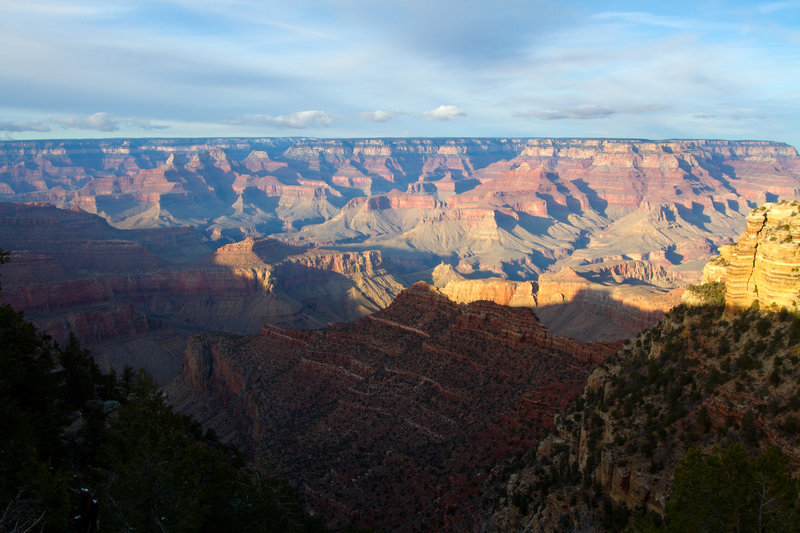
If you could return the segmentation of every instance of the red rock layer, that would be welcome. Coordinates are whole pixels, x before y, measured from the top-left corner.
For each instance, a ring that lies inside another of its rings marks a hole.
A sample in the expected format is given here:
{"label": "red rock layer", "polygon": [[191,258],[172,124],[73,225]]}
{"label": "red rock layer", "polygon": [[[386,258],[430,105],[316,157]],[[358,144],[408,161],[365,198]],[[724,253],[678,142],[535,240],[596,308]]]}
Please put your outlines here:
{"label": "red rock layer", "polygon": [[[402,288],[383,268],[380,251],[351,252],[298,248],[268,238],[249,239],[222,247],[214,253],[203,245],[197,232],[188,228],[120,230],[111,227],[100,218],[81,211],[67,211],[50,206],[0,203],[0,249],[11,251],[11,261],[0,269],[3,301],[24,312],[36,325],[62,343],[71,332],[90,350],[107,349],[109,341],[127,342],[133,337],[158,331],[161,337],[170,334],[184,342],[189,333],[220,329],[245,333],[257,332],[265,322],[294,326],[319,327],[330,321],[353,320],[385,307]],[[178,368],[174,364],[169,372],[156,372],[171,379]],[[175,342],[168,340],[170,353]]]}
{"label": "red rock layer", "polygon": [[[504,206],[533,216],[557,216],[562,212],[600,211],[613,217],[636,209],[644,199],[676,202],[691,210],[695,206],[725,211],[738,208],[735,204],[768,200],[770,196],[792,196],[797,189],[800,161],[794,148],[783,144],[753,141],[659,141],[579,139],[403,139],[394,140],[232,139],[212,139],[193,141],[169,140],[120,141],[25,141],[4,143],[0,148],[0,191],[15,200],[39,200],[97,208],[96,200],[131,200],[148,204],[157,203],[162,196],[178,196],[217,204],[219,210],[230,204],[228,200],[250,188],[291,201],[341,195],[339,188],[380,195],[393,188],[403,191],[416,182],[418,192],[441,190],[457,194],[447,200],[449,208]],[[432,200],[394,194],[387,197],[392,209],[428,208]],[[433,184],[431,190],[419,184]]]}
{"label": "red rock layer", "polygon": [[352,521],[360,525],[403,530],[457,529],[468,522],[489,469],[499,460],[533,444],[553,422],[553,415],[581,390],[589,371],[614,350],[610,345],[583,343],[551,335],[528,309],[502,307],[485,301],[462,306],[447,299],[434,288],[420,282],[399,295],[388,309],[354,323],[332,325],[322,330],[294,331],[268,327],[260,335],[247,337],[206,334],[191,338],[184,364],[184,385],[223,410],[234,439],[253,455],[276,463],[298,486],[309,504],[334,527]]}

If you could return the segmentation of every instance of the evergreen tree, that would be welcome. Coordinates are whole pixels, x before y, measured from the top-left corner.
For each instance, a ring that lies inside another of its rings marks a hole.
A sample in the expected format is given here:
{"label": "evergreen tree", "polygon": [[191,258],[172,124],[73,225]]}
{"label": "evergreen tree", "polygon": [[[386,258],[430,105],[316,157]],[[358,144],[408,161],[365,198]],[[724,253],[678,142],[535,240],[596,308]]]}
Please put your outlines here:
{"label": "evergreen tree", "polygon": [[709,455],[704,455],[697,447],[690,450],[675,470],[673,495],[667,505],[668,531],[682,532],[689,531],[716,533],[740,531],[771,532],[800,532],[800,481],[790,478],[788,460],[777,448],[771,447],[758,457],[752,458],[748,456],[742,443],[735,443],[725,448],[716,447]]}

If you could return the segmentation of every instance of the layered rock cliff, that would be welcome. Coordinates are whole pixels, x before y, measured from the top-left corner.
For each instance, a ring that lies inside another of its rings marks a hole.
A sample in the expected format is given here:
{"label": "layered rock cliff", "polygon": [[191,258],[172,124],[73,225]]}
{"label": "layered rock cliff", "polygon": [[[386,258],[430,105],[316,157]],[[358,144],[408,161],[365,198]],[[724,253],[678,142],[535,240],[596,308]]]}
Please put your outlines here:
{"label": "layered rock cliff", "polygon": [[420,282],[400,294],[388,308],[354,323],[330,325],[323,330],[289,330],[266,326],[260,335],[244,337],[222,334],[204,334],[190,339],[181,380],[167,388],[172,401],[185,411],[197,415],[220,435],[243,446],[252,456],[273,462],[295,482],[306,501],[334,527],[353,520],[357,525],[399,530],[463,529],[480,526],[483,517],[479,495],[496,460],[530,446],[552,423],[552,415],[582,388],[586,374],[615,349],[611,345],[582,343],[553,335],[539,323],[530,309],[514,309],[483,301],[460,306],[429,285]]}
{"label": "layered rock cliff", "polygon": [[768,203],[754,210],[747,216],[747,228],[735,244],[721,248],[719,257],[713,259],[704,269],[703,282],[724,281],[726,286],[726,306],[729,313],[749,307],[756,301],[761,307],[773,305],[796,311],[800,297],[800,204],[795,201],[776,203]]}
{"label": "layered rock cliff", "polygon": [[516,282],[500,278],[478,279],[466,279],[455,271],[451,266],[443,263],[436,267],[432,274],[434,285],[438,287],[445,296],[458,303],[468,303],[482,300],[491,301],[500,305],[505,305],[513,307],[535,307],[537,285],[533,282]]}
{"label": "layered rock cliff", "polygon": [[745,310],[730,322],[722,317],[722,308],[679,306],[668,313],[658,324],[630,342],[589,377],[587,388],[573,404],[556,416],[554,430],[520,460],[507,465],[508,482],[496,493],[495,528],[504,531],[554,532],[575,529],[602,531],[621,531],[632,513],[643,510],[665,518],[675,466],[691,446],[706,451],[735,442],[744,442],[752,455],[776,445],[789,458],[794,475],[800,474],[800,435],[797,431],[800,403],[796,385],[800,377],[800,318],[786,314]]}
{"label": "layered rock cliff", "polygon": [[585,341],[622,339],[631,337],[657,322],[665,312],[680,302],[682,289],[670,289],[680,283],[681,277],[647,261],[613,261],[573,268],[566,266],[556,273],[541,274],[537,282],[519,282],[496,278],[467,279],[449,265],[441,264],[434,269],[432,276],[437,287],[449,298],[460,303],[487,300],[503,305],[534,308],[544,324],[558,334]]}
{"label": "layered rock cliff", "polygon": [[[800,375],[800,318],[786,295],[795,295],[800,286],[793,269],[800,259],[800,249],[792,245],[797,204],[791,202],[757,208],[748,218],[748,227],[738,243],[723,248],[720,256],[709,263],[704,272],[705,285],[693,287],[685,303],[671,310],[658,324],[627,343],[623,349],[593,372],[582,395],[556,418],[554,430],[522,459],[507,466],[508,480],[494,495],[498,502],[494,524],[499,530],[560,531],[572,529],[614,531],[623,529],[631,513],[642,510],[665,518],[675,466],[689,448],[699,446],[705,451],[734,442],[744,442],[752,454],[775,445],[788,457],[794,476],[800,475],[800,397],[796,388]],[[750,306],[757,301],[762,311]]]}
{"label": "layered rock cliff", "polygon": [[[100,215],[117,228],[194,227],[216,247],[252,237],[274,236],[306,246],[322,246],[355,251],[380,250],[385,267],[406,285],[430,277],[432,269],[444,260],[469,279],[497,278],[515,282],[535,282],[540,274],[618,261],[646,262],[675,274],[670,289],[698,280],[703,263],[744,229],[746,213],[761,202],[793,197],[800,191],[800,159],[793,147],[778,143],[754,141],[581,139],[172,139],[0,142],[0,201],[46,201],[61,207],[76,207]],[[613,317],[633,317],[635,323],[652,324],[648,309],[638,314],[625,295],[591,291],[594,310],[620,309],[606,317],[616,324],[603,338],[629,330]],[[487,292],[508,291],[508,286],[497,282],[491,289],[465,285],[452,293],[471,299]],[[562,333],[584,335],[568,323],[562,328],[542,311],[541,316]],[[624,288],[630,285],[612,280],[604,283]],[[632,301],[649,301],[634,291]]]}
{"label": "layered rock cliff", "polygon": [[3,301],[26,313],[41,329],[63,343],[70,332],[76,335],[81,343],[93,351],[100,364],[120,368],[126,364],[146,368],[162,384],[178,372],[186,337],[195,332],[221,329],[241,333],[258,332],[265,322],[288,326],[320,327],[331,321],[353,320],[385,307],[402,288],[384,269],[380,251],[347,252],[293,247],[272,239],[252,238],[211,251],[192,228],[120,230],[108,226],[101,218],[81,211],[66,211],[49,206],[0,203],[0,249],[11,250],[11,261],[3,267]]}

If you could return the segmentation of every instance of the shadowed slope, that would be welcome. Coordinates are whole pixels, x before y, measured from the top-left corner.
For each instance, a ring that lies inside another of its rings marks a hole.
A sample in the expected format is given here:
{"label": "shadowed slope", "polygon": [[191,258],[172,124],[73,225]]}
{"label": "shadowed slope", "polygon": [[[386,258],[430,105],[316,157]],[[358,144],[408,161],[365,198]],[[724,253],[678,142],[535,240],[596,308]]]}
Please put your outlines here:
{"label": "shadowed slope", "polygon": [[459,306],[422,282],[401,293],[387,309],[351,324],[336,324],[317,331],[265,328],[261,335],[246,337],[207,333],[190,339],[181,383],[171,386],[170,395],[178,405],[202,418],[221,435],[243,445],[256,457],[277,463],[299,487],[309,504],[334,526],[352,520],[361,525],[408,530],[466,526],[480,516],[480,488],[496,461],[533,443],[552,422],[552,415],[582,388],[587,372],[614,350],[610,345],[586,344],[550,335],[530,309],[512,309],[484,301]]}

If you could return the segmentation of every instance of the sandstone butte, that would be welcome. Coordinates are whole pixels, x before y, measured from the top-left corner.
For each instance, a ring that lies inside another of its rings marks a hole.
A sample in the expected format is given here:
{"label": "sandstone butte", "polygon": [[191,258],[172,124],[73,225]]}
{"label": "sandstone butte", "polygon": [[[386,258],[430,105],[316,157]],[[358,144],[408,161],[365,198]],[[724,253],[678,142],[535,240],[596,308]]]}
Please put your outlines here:
{"label": "sandstone butte", "polygon": [[403,531],[440,529],[459,530],[476,526],[483,515],[480,495],[496,462],[530,446],[553,424],[553,415],[584,387],[586,375],[617,348],[616,344],[584,343],[550,334],[529,308],[511,308],[484,301],[467,304],[455,304],[430,285],[420,282],[399,294],[388,308],[354,323],[330,325],[320,330],[292,330],[266,326],[259,335],[203,334],[190,338],[181,377],[166,388],[172,402],[183,412],[193,414],[224,439],[240,445],[251,458],[276,465],[297,486],[304,500],[334,528],[347,523]]}
{"label": "sandstone butte", "polygon": [[513,281],[500,278],[466,279],[449,265],[441,264],[432,273],[434,284],[449,298],[459,303],[487,300],[503,305],[534,308],[544,323],[560,334],[583,340],[611,340],[629,338],[656,322],[665,312],[681,301],[682,289],[671,288],[680,278],[659,265],[646,261],[613,261],[573,268],[565,265],[559,272],[542,274],[537,281]]}
{"label": "sandstone butte", "polygon": [[720,247],[720,255],[709,262],[703,273],[703,282],[724,282],[726,287],[726,308],[729,315],[757,303],[764,308],[775,306],[797,311],[800,300],[800,204],[796,200],[778,203],[768,203],[753,210],[747,217],[747,228],[736,243]]}

